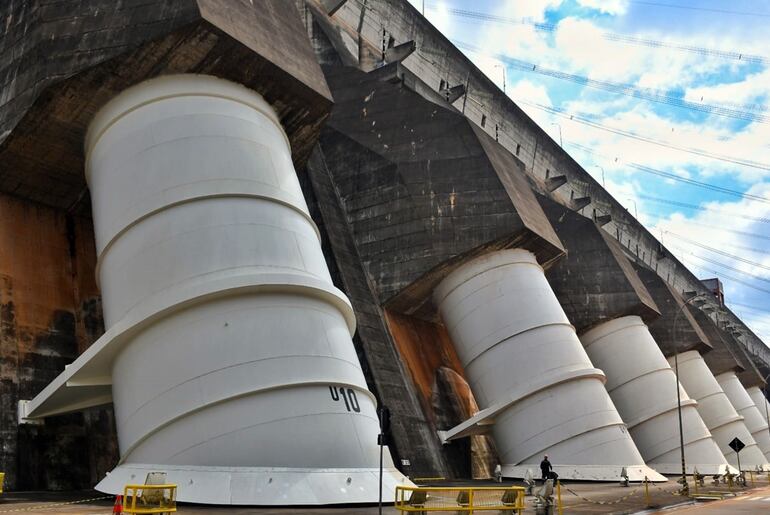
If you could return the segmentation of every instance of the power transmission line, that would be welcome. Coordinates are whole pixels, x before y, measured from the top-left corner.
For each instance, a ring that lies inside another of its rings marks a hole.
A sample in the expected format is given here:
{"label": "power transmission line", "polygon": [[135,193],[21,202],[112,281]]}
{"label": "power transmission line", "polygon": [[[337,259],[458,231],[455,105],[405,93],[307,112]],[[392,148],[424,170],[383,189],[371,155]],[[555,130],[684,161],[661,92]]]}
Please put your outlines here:
{"label": "power transmission line", "polygon": [[[765,203],[770,203],[770,198],[755,195],[692,179],[680,176],[672,173],[659,170],[636,163],[623,160],[623,164],[629,167],[640,171],[704,189],[754,201]],[[607,159],[611,158],[603,154],[599,153],[588,147],[574,142],[567,142],[567,144],[589,154]]]}
{"label": "power transmission line", "polygon": [[670,231],[663,230],[663,234],[668,234],[678,239],[703,249],[750,265],[759,268],[770,271],[770,266],[765,265],[727,252],[695,241],[689,238],[677,234]]}
{"label": "power transmission line", "polygon": [[695,265],[691,262],[686,264],[690,266],[701,269],[713,274],[721,279],[723,278],[728,279],[737,283],[742,284],[758,291],[765,293],[770,293],[770,289],[761,288],[753,284],[748,282],[723,273],[712,269],[705,268]]}
{"label": "power transmission line", "polygon": [[601,124],[590,119],[582,113],[572,114],[561,108],[548,106],[523,100],[515,100],[517,103],[530,106],[538,109],[584,125],[632,139],[704,157],[734,164],[767,171],[770,171],[770,164],[767,164],[749,160],[722,155],[700,149],[675,145],[661,140],[639,135],[635,133]]}
{"label": "power transmission line", "polygon": [[750,273],[717,260],[716,260],[702,256],[678,247],[672,247],[680,252],[688,253],[691,256],[703,261],[722,268],[733,271],[759,281],[770,283],[770,279]]}
{"label": "power transmission line", "polygon": [[[763,56],[732,51],[728,51],[672,42],[650,39],[632,35],[607,32],[602,32],[601,35],[604,39],[615,42],[652,48],[662,48],[700,55],[710,56],[756,64],[770,64],[770,59]],[[538,31],[552,33],[558,29],[558,25],[554,23],[537,22],[524,18],[515,18],[491,14],[484,12],[465,9],[445,8],[444,10],[454,16],[475,21],[529,26]]]}
{"label": "power transmission line", "polygon": [[762,308],[750,305],[740,303],[732,301],[728,301],[732,305],[738,306],[744,309],[747,309],[760,312],[769,313],[770,313],[770,309],[768,308]]}
{"label": "power transmission line", "polygon": [[[687,224],[695,225],[716,231],[725,232],[748,237],[770,241],[770,236],[761,234],[738,230],[730,228],[722,227],[695,221],[693,220],[687,220]],[[665,221],[669,220],[665,216],[657,214],[643,213],[644,216],[661,221]]]}
{"label": "power transmission line", "polygon": [[636,195],[640,198],[654,202],[670,205],[687,209],[719,213],[722,213],[731,216],[764,223],[770,223],[770,219],[763,217],[753,217],[753,216],[736,213],[729,213],[721,210],[708,208],[703,206],[685,203],[641,194]]}
{"label": "power transmission line", "polygon": [[671,4],[641,0],[628,0],[630,3],[658,7],[699,11],[744,16],[770,17],[770,13],[738,11],[714,8]]}
{"label": "power transmission line", "polygon": [[543,67],[499,53],[486,53],[477,47],[458,40],[452,40],[456,46],[480,55],[497,59],[518,70],[548,76],[594,88],[648,101],[674,106],[700,112],[752,122],[765,123],[770,122],[770,116],[758,113],[752,113],[718,105],[697,103],[663,92],[648,88],[640,88],[633,85],[593,79]]}

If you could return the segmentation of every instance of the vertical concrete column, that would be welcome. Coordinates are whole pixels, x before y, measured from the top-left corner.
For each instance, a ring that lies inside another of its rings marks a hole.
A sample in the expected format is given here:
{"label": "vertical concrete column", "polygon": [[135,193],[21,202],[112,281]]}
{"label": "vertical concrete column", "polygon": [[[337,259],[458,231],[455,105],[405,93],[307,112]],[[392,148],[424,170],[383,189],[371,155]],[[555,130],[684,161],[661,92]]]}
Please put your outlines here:
{"label": "vertical concrete column", "polygon": [[[116,335],[104,348],[118,349],[112,367],[112,390],[121,456],[120,465],[99,484],[99,490],[119,494],[124,484],[142,482],[149,471],[166,470],[169,482],[179,484],[179,500],[214,504],[287,505],[375,502],[378,496],[378,418],[351,339],[356,323],[348,300],[331,282],[316,227],[310,217],[292,163],[288,140],[274,111],[258,94],[241,86],[209,76],[185,75],[153,79],[123,92],[101,109],[90,126],[86,145],[87,175],[92,198],[100,280],[107,333]],[[385,490],[390,492],[402,478],[386,452]]]}
{"label": "vertical concrete column", "polygon": [[[737,467],[737,455],[728,445],[733,438],[738,437],[746,446],[741,452],[741,465],[743,469],[765,466],[767,461],[744,422],[744,417],[738,414],[720,385],[716,380],[698,351],[689,351],[679,355],[679,372],[680,382],[689,395],[698,402],[697,409],[718,445],[730,464]],[[667,359],[673,368],[674,357]]]}
{"label": "vertical concrete column", "polygon": [[[678,386],[675,374],[641,318],[637,316],[625,316],[602,324],[584,333],[580,338],[593,364],[607,374],[606,388],[625,423],[646,463],[659,472],[671,474],[681,473],[681,459],[676,391]],[[691,474],[695,468],[701,473],[710,475],[724,473],[727,462],[696,409],[696,402],[688,397],[684,389],[680,389],[687,470]]]}
{"label": "vertical concrete column", "polygon": [[647,468],[604,386],[605,375],[593,366],[556,298],[533,254],[525,250],[516,249],[490,253],[461,265],[441,282],[433,295],[442,319],[456,347],[475,397],[480,407],[505,406],[496,416],[492,431],[506,476],[522,476],[528,467],[535,470],[544,453],[548,455],[561,477],[602,480],[616,480],[624,466],[630,473],[657,477],[654,471]]}
{"label": "vertical concrete column", "polygon": [[730,371],[716,376],[717,381],[738,413],[744,417],[744,422],[760,449],[767,459],[770,455],[770,434],[768,434],[768,426],[764,414],[757,407],[754,401],[740,382],[735,372]]}

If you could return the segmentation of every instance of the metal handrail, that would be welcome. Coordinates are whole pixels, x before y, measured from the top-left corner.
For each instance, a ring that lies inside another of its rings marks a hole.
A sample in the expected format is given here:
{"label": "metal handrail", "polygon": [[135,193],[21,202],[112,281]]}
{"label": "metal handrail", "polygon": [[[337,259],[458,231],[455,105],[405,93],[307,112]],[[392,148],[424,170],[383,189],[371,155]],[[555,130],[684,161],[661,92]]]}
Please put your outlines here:
{"label": "metal handrail", "polygon": [[[511,514],[517,513],[521,514],[525,508],[525,488],[520,486],[500,487],[421,487],[397,486],[395,494],[395,508],[402,512],[425,514],[429,512],[464,512],[487,511],[500,511]],[[495,491],[499,495],[492,495]]]}

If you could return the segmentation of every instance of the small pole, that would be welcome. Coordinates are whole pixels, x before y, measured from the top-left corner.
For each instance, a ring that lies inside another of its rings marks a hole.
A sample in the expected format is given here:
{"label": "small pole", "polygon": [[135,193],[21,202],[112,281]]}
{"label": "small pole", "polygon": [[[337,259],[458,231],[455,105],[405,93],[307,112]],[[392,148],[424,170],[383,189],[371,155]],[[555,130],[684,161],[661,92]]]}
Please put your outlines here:
{"label": "small pole", "polygon": [[378,443],[380,447],[379,466],[379,486],[378,509],[378,514],[382,515],[382,501],[383,479],[383,456],[386,437],[386,432],[388,431],[390,420],[390,414],[388,408],[384,406],[380,406],[378,409],[380,432],[378,436]]}
{"label": "small pole", "polygon": [[645,498],[646,506],[649,507],[651,506],[649,494],[649,481],[647,476],[645,476],[644,481],[645,494]]}
{"label": "small pole", "polygon": [[382,440],[380,440],[380,445],[379,468],[379,490],[378,511],[379,515],[382,515],[383,481],[383,449]]}
{"label": "small pole", "polygon": [[558,513],[559,515],[563,515],[563,511],[561,495],[561,491],[560,480],[557,479],[557,501]]}

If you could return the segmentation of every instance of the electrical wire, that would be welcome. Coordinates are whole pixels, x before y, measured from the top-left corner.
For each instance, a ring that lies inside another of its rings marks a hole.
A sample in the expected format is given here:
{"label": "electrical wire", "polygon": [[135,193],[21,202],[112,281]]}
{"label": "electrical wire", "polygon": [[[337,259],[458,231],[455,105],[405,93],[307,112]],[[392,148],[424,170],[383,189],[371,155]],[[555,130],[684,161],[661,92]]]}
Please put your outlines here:
{"label": "electrical wire", "polygon": [[[768,64],[770,61],[767,57],[745,53],[708,48],[691,45],[652,39],[632,35],[607,32],[602,32],[600,36],[609,41],[651,48],[661,48],[700,55],[716,57],[755,64]],[[524,18],[513,18],[474,10],[443,7],[442,11],[454,16],[474,21],[492,23],[529,26],[538,31],[552,33],[558,29],[558,24],[552,23],[537,22]]]}
{"label": "electrical wire", "polygon": [[663,234],[668,234],[678,239],[701,248],[744,263],[759,268],[770,271],[770,266],[765,265],[727,252],[695,241],[691,239],[669,231],[663,230]]}
{"label": "electrical wire", "polygon": [[636,134],[632,132],[601,124],[591,120],[584,113],[571,113],[562,108],[547,106],[525,100],[514,99],[516,103],[533,107],[568,120],[628,138],[699,156],[748,167],[768,171],[770,171],[770,164],[763,163],[714,153],[705,150],[689,147],[684,147],[676,145],[660,140]]}
{"label": "electrical wire", "polygon": [[716,275],[721,279],[725,278],[753,289],[765,293],[770,293],[770,289],[761,288],[753,284],[748,282],[723,273],[716,270],[700,267],[691,263],[684,263],[699,269],[705,270]]}
{"label": "electrical wire", "polygon": [[673,246],[670,248],[689,254],[689,255],[707,263],[718,266],[725,269],[733,271],[751,278],[752,279],[767,283],[770,283],[770,279],[747,272],[741,269],[724,263],[720,261],[705,257],[680,247]]}
{"label": "electrical wire", "polygon": [[[668,172],[659,170],[636,163],[623,160],[623,164],[631,168],[647,173],[705,189],[753,201],[765,203],[770,203],[770,198],[764,197],[726,188],[721,186],[692,179]],[[589,147],[573,142],[567,142],[566,144],[589,154],[607,159],[611,159],[610,157],[595,151]]]}
{"label": "electrical wire", "polygon": [[628,0],[629,3],[643,5],[658,7],[678,9],[698,11],[744,16],[766,17],[770,17],[770,13],[738,11],[714,8],[671,4],[641,0]]}
{"label": "electrical wire", "polygon": [[770,219],[763,217],[757,217],[736,213],[729,213],[725,211],[687,203],[641,194],[636,195],[642,199],[649,200],[653,202],[660,203],[682,208],[687,209],[711,212],[722,213],[731,216],[764,223],[770,223]]}
{"label": "electrical wire", "polygon": [[731,305],[738,306],[744,309],[747,309],[759,312],[770,313],[770,308],[761,308],[751,305],[744,304],[732,301],[728,301]]}
{"label": "electrical wire", "polygon": [[[770,236],[761,234],[738,230],[730,228],[722,227],[695,221],[693,220],[687,220],[687,224],[695,225],[717,231],[730,233],[733,234],[743,236],[770,241]],[[669,221],[669,219],[663,215],[646,213],[643,213],[643,216],[661,221]]]}
{"label": "electrical wire", "polygon": [[639,99],[673,106],[700,112],[752,122],[765,123],[770,123],[770,116],[758,113],[753,113],[713,104],[707,104],[692,102],[676,96],[649,88],[642,88],[627,84],[609,81],[592,79],[585,77],[547,68],[500,53],[488,53],[483,51],[476,46],[453,39],[452,42],[458,47],[479,55],[496,59],[505,63],[510,67],[525,72],[535,73],[576,83],[581,85],[628,96]]}

